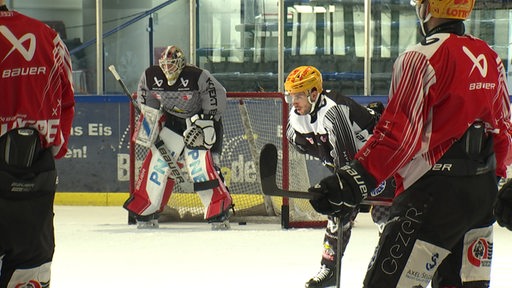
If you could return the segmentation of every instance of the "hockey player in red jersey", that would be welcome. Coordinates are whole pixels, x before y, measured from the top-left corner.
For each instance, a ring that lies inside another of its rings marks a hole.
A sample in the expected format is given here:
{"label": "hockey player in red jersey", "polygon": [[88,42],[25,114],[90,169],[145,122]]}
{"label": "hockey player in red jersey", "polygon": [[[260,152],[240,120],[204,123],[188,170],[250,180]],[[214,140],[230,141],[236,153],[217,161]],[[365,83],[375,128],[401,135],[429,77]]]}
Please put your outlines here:
{"label": "hockey player in red jersey", "polygon": [[[150,150],[141,168],[134,192],[123,206],[136,215],[138,228],[158,228],[158,216],[167,203],[176,184],[184,184],[184,177],[179,176],[179,170],[169,166],[169,157],[178,165],[185,165],[189,175],[193,182],[193,189],[199,196],[205,208],[204,218],[213,225],[213,229],[229,229],[228,219],[234,204],[216,164],[219,160],[222,145],[223,129],[221,117],[226,107],[226,90],[208,71],[186,63],[184,52],[176,46],[168,46],[162,54],[158,65],[151,66],[145,70],[141,77],[138,88],[138,98],[142,113],[155,114],[162,110],[163,116],[152,117],[157,122],[154,126],[160,141],[148,141]],[[175,162],[181,155],[185,163]]]}
{"label": "hockey player in red jersey", "polygon": [[50,287],[51,268],[55,245],[54,241],[53,208],[57,176],[54,160],[65,156],[74,113],[74,96],[72,84],[72,70],[70,56],[67,49],[56,32],[40,21],[7,9],[4,0],[0,0],[0,175],[0,287]]}
{"label": "hockey player in red jersey", "polygon": [[[370,263],[364,282],[364,287],[426,287],[430,282],[433,287],[489,287],[492,252],[492,227],[494,220],[492,209],[497,193],[497,176],[504,177],[511,158],[510,106],[504,66],[499,56],[483,41],[465,33],[463,20],[469,17],[475,1],[431,0],[415,0],[414,3],[424,36],[423,40],[400,55],[394,64],[388,104],[370,139],[355,156],[355,160],[340,169],[334,176],[327,177],[309,190],[322,193],[326,196],[310,203],[321,213],[331,214],[347,206],[357,205],[382,180],[394,175],[397,185],[396,195],[391,208],[390,220],[386,225]],[[451,273],[443,273],[442,267],[453,269]],[[454,264],[447,267],[444,263]]]}
{"label": "hockey player in red jersey", "polygon": [[[306,154],[319,158],[323,165],[327,167],[332,171],[350,162],[356,153],[370,137],[374,127],[384,107],[379,101],[371,103],[375,110],[363,107],[351,98],[343,96],[340,92],[323,90],[322,76],[319,70],[312,66],[300,66],[292,70],[287,77],[285,84],[286,97],[293,107],[290,113],[287,129],[287,137],[291,145],[302,154]],[[338,248],[343,255],[350,238],[353,222],[359,211],[359,207],[354,207],[342,220],[342,247],[338,247],[337,234],[340,225],[338,217],[328,216],[328,222],[323,241],[323,250],[320,270],[315,276],[308,280],[305,286],[309,288],[329,287],[336,283],[336,263],[341,263],[341,259],[337,259]],[[388,207],[382,206],[374,206],[371,211],[374,222],[381,228],[387,220]],[[384,181],[373,196],[393,198],[394,193],[394,186],[392,181]]]}

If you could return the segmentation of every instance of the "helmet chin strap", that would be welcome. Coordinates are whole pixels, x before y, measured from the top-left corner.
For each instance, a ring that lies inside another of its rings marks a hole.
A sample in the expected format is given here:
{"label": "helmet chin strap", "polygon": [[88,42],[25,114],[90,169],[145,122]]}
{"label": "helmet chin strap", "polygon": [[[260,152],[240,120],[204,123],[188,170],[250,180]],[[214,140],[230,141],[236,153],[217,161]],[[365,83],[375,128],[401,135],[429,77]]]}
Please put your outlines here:
{"label": "helmet chin strap", "polygon": [[[421,4],[416,6],[416,13],[418,18],[420,22],[420,26],[421,30],[423,36],[426,36],[428,31],[426,31],[426,27],[425,26],[427,22],[431,19],[432,15],[430,12],[428,8],[428,4],[424,3]],[[425,5],[424,14],[425,15],[421,15],[421,8],[424,7]]]}
{"label": "helmet chin strap", "polygon": [[309,91],[307,98],[309,104],[310,102],[311,106],[310,110],[308,114],[310,114],[314,111],[316,102],[317,102],[319,98],[319,94],[315,101],[312,101],[311,98],[312,93],[310,92]]}

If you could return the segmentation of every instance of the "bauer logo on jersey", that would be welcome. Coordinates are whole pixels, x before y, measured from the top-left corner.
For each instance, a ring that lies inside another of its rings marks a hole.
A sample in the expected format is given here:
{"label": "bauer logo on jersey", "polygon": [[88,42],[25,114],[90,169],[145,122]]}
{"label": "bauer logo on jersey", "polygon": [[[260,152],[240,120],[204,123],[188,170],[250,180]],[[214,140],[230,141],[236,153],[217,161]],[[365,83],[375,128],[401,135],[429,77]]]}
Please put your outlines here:
{"label": "bauer logo on jersey", "polygon": [[159,87],[161,87],[163,83],[163,79],[158,79],[155,75],[154,79],[155,85]]}
{"label": "bauer logo on jersey", "polygon": [[[18,39],[6,26],[0,26],[0,32],[12,45],[12,47],[7,54],[3,57],[2,61],[6,59],[12,52],[16,50],[23,56],[26,61],[31,61],[35,53],[36,43],[36,39],[34,34],[30,33],[25,34]],[[26,49],[24,43],[28,40],[28,49]]]}
{"label": "bauer logo on jersey", "polygon": [[181,83],[183,87],[187,87],[189,83],[189,80],[187,79],[180,78]]}
{"label": "bauer logo on jersey", "polygon": [[474,64],[470,72],[470,74],[477,68],[481,75],[484,79],[487,75],[487,68],[488,66],[487,61],[484,55],[482,54],[475,56],[467,47],[463,46],[462,48],[463,52],[467,55]]}

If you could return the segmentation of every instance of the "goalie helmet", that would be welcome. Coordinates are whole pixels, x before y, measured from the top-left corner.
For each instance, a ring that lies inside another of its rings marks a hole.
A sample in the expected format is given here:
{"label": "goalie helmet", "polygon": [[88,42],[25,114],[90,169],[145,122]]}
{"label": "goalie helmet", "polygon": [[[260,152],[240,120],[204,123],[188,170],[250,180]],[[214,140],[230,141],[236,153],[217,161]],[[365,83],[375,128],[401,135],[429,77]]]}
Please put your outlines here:
{"label": "goalie helmet", "polygon": [[322,92],[322,76],[318,69],[312,66],[301,66],[296,68],[291,72],[289,74],[285,82],[285,91],[290,94],[304,92],[308,95],[312,92],[314,88],[320,93]]}
{"label": "goalie helmet", "polygon": [[168,46],[162,54],[159,60],[159,65],[162,70],[166,76],[168,81],[168,85],[171,86],[175,83],[179,75],[185,66],[186,62],[184,53],[179,47],[172,45],[173,46]]}

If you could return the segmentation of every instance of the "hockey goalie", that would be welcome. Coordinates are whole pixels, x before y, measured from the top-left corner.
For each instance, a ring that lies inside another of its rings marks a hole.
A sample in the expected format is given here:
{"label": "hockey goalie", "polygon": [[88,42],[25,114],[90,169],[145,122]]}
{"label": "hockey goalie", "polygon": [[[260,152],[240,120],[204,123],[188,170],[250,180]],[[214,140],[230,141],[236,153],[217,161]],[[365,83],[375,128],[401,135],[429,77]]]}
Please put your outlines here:
{"label": "hockey goalie", "polygon": [[[226,89],[207,71],[186,63],[183,51],[175,46],[168,46],[162,54],[158,65],[149,66],[141,76],[137,91],[137,100],[141,112],[135,134],[137,144],[147,147],[149,151],[140,169],[134,190],[123,206],[136,216],[137,228],[158,228],[158,217],[169,200],[175,185],[183,185],[192,178],[194,192],[198,194],[205,209],[204,217],[207,222],[212,224],[212,229],[229,229],[229,218],[232,213],[234,205],[228,189],[224,183],[220,170],[215,164],[219,162],[222,145],[223,129],[221,117],[226,108]],[[182,165],[185,165],[188,175],[182,175]]]}

